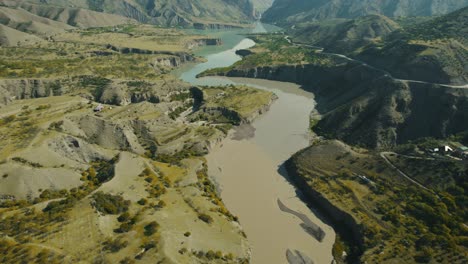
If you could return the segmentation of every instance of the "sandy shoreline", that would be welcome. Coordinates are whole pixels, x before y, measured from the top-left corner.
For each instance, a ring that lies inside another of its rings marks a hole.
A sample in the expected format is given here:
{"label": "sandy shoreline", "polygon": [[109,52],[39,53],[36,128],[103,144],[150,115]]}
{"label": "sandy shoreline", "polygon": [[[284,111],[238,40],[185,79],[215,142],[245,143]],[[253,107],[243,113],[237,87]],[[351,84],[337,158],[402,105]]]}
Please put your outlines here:
{"label": "sandy shoreline", "polygon": [[[273,104],[270,110],[253,122],[252,127],[245,127],[234,133],[217,146],[207,155],[209,174],[217,183],[221,190],[221,196],[229,210],[234,214],[238,216],[252,246],[252,264],[273,263],[283,264],[288,263],[287,252],[290,260],[294,259],[290,253],[298,251],[315,263],[331,263],[332,259],[331,251],[335,238],[335,234],[332,228],[324,223],[297,197],[295,189],[279,171],[279,167],[290,155],[308,145],[307,129],[309,114],[313,108],[313,99],[310,94],[306,97],[296,85],[283,83],[235,78],[235,82],[267,87],[277,94],[279,98]],[[314,224],[325,232],[322,242],[303,228],[305,222]],[[292,214],[281,210],[278,202],[298,213]]]}

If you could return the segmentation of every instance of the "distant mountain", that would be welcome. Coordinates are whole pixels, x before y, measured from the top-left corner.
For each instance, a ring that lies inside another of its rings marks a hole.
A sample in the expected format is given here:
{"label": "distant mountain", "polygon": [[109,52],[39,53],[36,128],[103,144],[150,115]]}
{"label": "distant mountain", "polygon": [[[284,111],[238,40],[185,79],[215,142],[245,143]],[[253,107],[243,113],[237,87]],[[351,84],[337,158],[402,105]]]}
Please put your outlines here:
{"label": "distant mountain", "polygon": [[37,34],[44,34],[48,35],[55,32],[76,27],[82,28],[111,26],[136,22],[135,20],[122,16],[111,14],[107,14],[77,7],[63,7],[51,5],[39,4],[34,4],[18,1],[0,0],[0,23],[19,30]]}
{"label": "distant mountain", "polygon": [[274,0],[252,0],[253,4],[255,8],[259,13],[263,13],[265,11],[269,8],[270,8],[273,3]]}
{"label": "distant mountain", "polygon": [[323,47],[325,52],[340,53],[358,59],[389,72],[396,78],[448,84],[466,84],[468,80],[468,37],[468,6],[446,15],[411,24],[406,21],[400,24],[382,15],[372,15],[351,19],[336,19],[299,23],[294,25],[293,29],[289,30],[295,41],[305,43],[316,46]]}
{"label": "distant mountain", "polygon": [[4,2],[15,2],[17,5],[26,6],[29,11],[32,5],[41,5],[40,9],[73,8],[79,8],[92,10],[98,12],[113,14],[134,19],[140,22],[168,26],[188,26],[201,24],[211,26],[227,24],[241,24],[241,21],[252,21],[255,16],[255,11],[251,0],[155,0],[57,0],[24,0],[20,1],[2,0],[0,3]]}
{"label": "distant mountain", "polygon": [[365,61],[372,65],[385,69],[393,74],[396,78],[427,81],[428,82],[441,83],[464,84],[468,83],[468,7],[456,11],[451,13],[428,21],[397,30],[382,39],[383,41],[374,45],[370,45],[355,52],[355,57]]}
{"label": "distant mountain", "polygon": [[16,46],[20,44],[30,44],[42,42],[46,37],[62,33],[69,29],[113,26],[131,23],[136,23],[136,21],[129,18],[111,14],[107,14],[79,8],[67,8],[52,6],[29,4],[25,3],[23,4],[12,1],[2,1],[0,7],[0,46]]}
{"label": "distant mountain", "polygon": [[389,17],[408,16],[429,16],[445,14],[464,7],[468,5],[468,0],[377,0],[303,0],[275,0],[272,7],[266,11],[262,19],[266,22],[284,24],[304,21],[321,20],[335,18],[354,18],[371,14],[381,14]]}
{"label": "distant mountain", "polygon": [[338,53],[346,53],[351,52],[359,48],[376,42],[398,29],[400,29],[400,25],[394,21],[382,15],[370,15],[354,19],[337,19],[298,24],[294,28],[293,34],[295,39],[301,42],[316,46],[323,47],[327,50]]}

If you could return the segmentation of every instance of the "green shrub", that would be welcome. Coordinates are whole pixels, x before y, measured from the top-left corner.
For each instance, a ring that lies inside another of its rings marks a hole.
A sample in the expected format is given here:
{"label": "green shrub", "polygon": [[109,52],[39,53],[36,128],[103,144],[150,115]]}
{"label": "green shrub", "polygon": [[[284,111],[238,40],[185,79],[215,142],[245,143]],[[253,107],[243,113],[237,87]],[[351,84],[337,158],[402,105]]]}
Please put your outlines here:
{"label": "green shrub", "polygon": [[143,206],[144,205],[147,203],[147,199],[143,198],[141,199],[137,202],[138,204]]}
{"label": "green shrub", "polygon": [[97,192],[92,196],[93,200],[93,204],[96,209],[100,212],[104,214],[119,214],[127,211],[130,204],[130,201],[126,200],[124,200],[122,196],[118,195],[114,195],[108,194],[101,192]]}
{"label": "green shrub", "polygon": [[115,239],[111,239],[107,240],[103,243],[104,245],[103,249],[104,251],[108,251],[114,253],[119,251],[123,248],[127,247],[128,243],[127,241],[121,239],[121,238],[117,238]]}
{"label": "green shrub", "polygon": [[159,225],[156,221],[152,221],[144,227],[144,233],[146,236],[150,236],[157,232],[158,227],[159,229]]}
{"label": "green shrub", "polygon": [[121,214],[117,219],[118,221],[122,223],[123,222],[125,222],[129,220],[130,218],[130,214],[127,212],[125,212]]}
{"label": "green shrub", "polygon": [[213,221],[212,217],[204,213],[202,213],[198,215],[198,218],[206,223],[211,224]]}
{"label": "green shrub", "polygon": [[125,223],[120,223],[122,224],[118,227],[120,228],[115,229],[114,232],[119,233],[125,233],[131,230],[133,226],[132,224],[128,222],[123,222]]}

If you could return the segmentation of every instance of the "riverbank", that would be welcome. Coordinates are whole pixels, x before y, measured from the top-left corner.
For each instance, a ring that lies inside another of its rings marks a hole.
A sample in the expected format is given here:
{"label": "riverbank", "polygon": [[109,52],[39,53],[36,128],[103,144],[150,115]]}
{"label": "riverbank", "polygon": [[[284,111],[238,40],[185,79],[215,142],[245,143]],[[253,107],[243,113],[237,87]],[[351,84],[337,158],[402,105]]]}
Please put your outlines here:
{"label": "riverbank", "polygon": [[[316,216],[301,199],[301,193],[288,181],[288,176],[282,168],[283,162],[297,151],[309,145],[308,122],[309,114],[313,109],[314,104],[312,94],[305,92],[294,84],[252,79],[233,78],[225,80],[241,84],[248,83],[257,88],[267,89],[273,92],[279,97],[271,106],[269,111],[260,116],[247,128],[243,127],[237,128],[221,144],[214,148],[207,156],[209,174],[217,183],[221,191],[220,195],[226,205],[232,213],[239,216],[239,220],[247,235],[249,241],[252,245],[252,263],[288,263],[287,252],[300,252],[301,258],[310,259],[316,263],[330,263],[332,259],[331,251],[335,240],[335,235],[333,229]],[[295,212],[299,212],[301,218],[282,209],[281,204]],[[323,233],[323,237],[316,235],[311,231],[315,226]]]}
{"label": "riverbank", "polygon": [[281,82],[252,79],[215,77],[195,78],[200,73],[211,68],[230,66],[242,58],[235,53],[240,49],[246,49],[256,45],[252,39],[243,38],[220,53],[219,48],[211,54],[205,47],[200,54],[207,59],[205,63],[187,66],[175,72],[181,79],[195,85],[205,86],[222,85],[243,85],[274,92],[278,97],[267,112],[259,116],[251,123],[236,128],[229,137],[213,148],[207,156],[209,175],[217,184],[221,190],[220,195],[228,209],[237,216],[252,246],[252,263],[295,263],[299,259],[307,260],[306,263],[330,263],[332,259],[332,248],[335,238],[333,229],[321,221],[300,197],[302,196],[287,179],[287,175],[281,165],[294,153],[308,146],[310,141],[309,126],[310,113],[314,111],[315,104],[313,95],[294,84]]}

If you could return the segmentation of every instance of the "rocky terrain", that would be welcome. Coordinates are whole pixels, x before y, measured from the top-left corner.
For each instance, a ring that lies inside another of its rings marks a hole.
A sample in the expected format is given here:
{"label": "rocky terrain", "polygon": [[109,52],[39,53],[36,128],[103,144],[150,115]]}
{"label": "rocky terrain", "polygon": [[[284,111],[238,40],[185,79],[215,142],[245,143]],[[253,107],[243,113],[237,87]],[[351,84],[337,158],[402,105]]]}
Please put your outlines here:
{"label": "rocky terrain", "polygon": [[468,1],[464,0],[448,0],[444,1],[428,0],[387,0],[381,1],[363,0],[355,0],[349,1],[341,0],[333,1],[311,0],[276,0],[270,9],[266,11],[262,19],[265,23],[275,23],[285,25],[291,25],[300,22],[307,22],[317,20],[322,20],[336,18],[355,18],[371,14],[380,14],[389,17],[429,16],[442,15],[467,6]]}
{"label": "rocky terrain", "polygon": [[[206,72],[207,75],[216,74],[238,77],[258,78],[299,83],[315,94],[318,103],[317,110],[320,117],[312,117],[313,130],[322,136],[341,139],[351,144],[360,144],[374,148],[382,148],[392,146],[422,137],[431,137],[444,138],[468,130],[463,121],[467,119],[466,107],[467,89],[445,87],[440,85],[396,80],[383,71],[361,63],[340,57],[314,51],[309,48],[290,45],[281,34],[268,37],[260,36],[256,39],[260,44],[250,50],[252,54],[245,57],[243,61],[230,67]],[[281,53],[274,52],[280,47]]]}
{"label": "rocky terrain", "polygon": [[356,57],[373,65],[391,72],[393,76],[402,79],[420,80],[433,83],[456,84],[462,85],[468,83],[468,74],[466,70],[468,63],[467,39],[468,15],[468,6],[449,14],[433,19],[397,30],[391,34],[382,37],[382,42],[364,48],[356,53]]}
{"label": "rocky terrain", "polygon": [[[275,97],[271,93],[247,87],[194,87],[167,73],[185,63],[198,61],[191,50],[203,45],[220,45],[219,39],[189,34],[173,29],[165,29],[135,23],[94,28],[66,24],[41,17],[30,16],[22,10],[22,17],[4,9],[4,15],[17,20],[4,19],[0,75],[0,245],[1,263],[132,263],[136,261],[145,263],[249,263],[250,246],[236,217],[225,207],[208,175],[204,155],[225,137],[233,126],[251,121],[267,109]],[[54,27],[55,31],[47,32],[47,26]]]}
{"label": "rocky terrain", "polygon": [[466,83],[468,79],[466,70],[467,64],[466,31],[468,20],[468,8],[464,8],[447,15],[432,19],[413,19],[413,23],[409,23],[408,19],[399,19],[395,21],[383,16],[372,15],[350,20],[345,19],[303,23],[297,25],[291,32],[294,41],[324,48],[324,52],[343,54],[387,71],[399,79],[416,80],[434,83],[447,84],[456,84],[461,85]]}
{"label": "rocky terrain", "polygon": [[122,18],[129,18],[143,23],[154,24],[165,26],[210,27],[222,27],[241,26],[240,20],[248,22],[254,20],[255,14],[253,5],[249,0],[235,1],[229,0],[189,1],[185,0],[179,1],[162,1],[148,0],[138,1],[120,0],[116,1],[112,0],[82,0],[78,1],[60,0],[24,0],[20,1],[2,0],[2,4],[8,6],[12,6],[23,9],[40,16],[52,19],[58,19],[61,21],[71,21],[72,24],[77,25],[84,23],[89,23],[80,19],[87,16],[87,21],[102,20],[107,20],[118,17]]}
{"label": "rocky terrain", "polygon": [[[467,216],[464,207],[464,194],[454,190],[461,186],[466,186],[467,163],[441,158],[429,158],[415,152],[406,155],[380,153],[346,145],[338,140],[320,142],[299,152],[286,162],[286,166],[295,184],[333,223],[341,239],[336,242],[334,248],[335,259],[340,263],[344,261],[351,263],[361,262],[376,263],[463,263],[467,262],[466,247],[463,237],[466,231],[462,219]],[[408,173],[417,180],[416,184],[410,181],[384,161],[381,155],[386,155],[401,173]],[[443,143],[419,141],[419,144],[411,144],[411,148],[422,148]],[[445,232],[440,232],[439,228],[443,228]]]}

